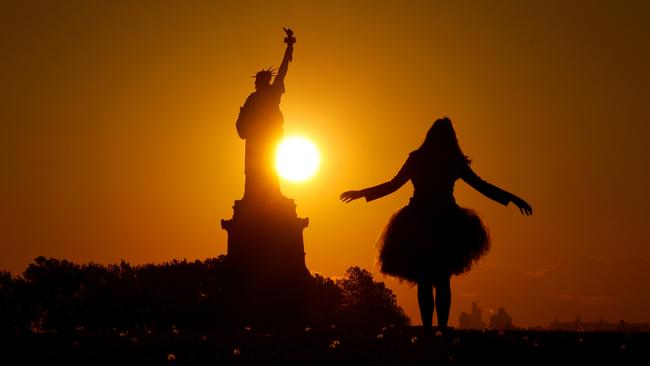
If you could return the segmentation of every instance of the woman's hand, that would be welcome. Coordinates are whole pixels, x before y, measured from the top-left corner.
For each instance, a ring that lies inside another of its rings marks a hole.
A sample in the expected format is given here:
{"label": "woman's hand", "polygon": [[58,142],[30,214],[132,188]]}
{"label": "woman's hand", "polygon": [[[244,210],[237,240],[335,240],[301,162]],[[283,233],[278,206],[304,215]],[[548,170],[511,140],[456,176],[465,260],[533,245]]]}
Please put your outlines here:
{"label": "woman's hand", "polygon": [[519,208],[522,214],[527,215],[527,216],[532,215],[532,207],[525,201],[519,197],[515,196],[514,196],[511,201]]}
{"label": "woman's hand", "polygon": [[364,193],[361,191],[355,191],[351,190],[353,191],[347,191],[341,194],[340,196],[340,200],[346,203],[348,203],[359,198],[364,197]]}

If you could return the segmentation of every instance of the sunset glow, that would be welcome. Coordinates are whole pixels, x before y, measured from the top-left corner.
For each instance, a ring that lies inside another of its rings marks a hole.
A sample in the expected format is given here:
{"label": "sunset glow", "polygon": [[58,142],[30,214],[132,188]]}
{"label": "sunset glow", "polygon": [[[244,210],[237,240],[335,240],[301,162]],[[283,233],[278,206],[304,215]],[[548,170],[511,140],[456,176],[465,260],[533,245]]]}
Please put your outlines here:
{"label": "sunset glow", "polygon": [[317,172],[320,162],[320,155],[315,145],[309,140],[303,137],[297,136],[292,136],[284,139],[278,147],[276,155],[276,168],[281,177],[286,180],[296,182],[302,182],[312,177]]}
{"label": "sunset glow", "polygon": [[511,202],[506,208],[481,194],[460,178],[452,188],[457,205],[475,210],[490,229],[491,249],[467,274],[453,277],[450,326],[457,326],[461,312],[471,312],[473,301],[485,311],[505,307],[517,326],[546,326],[554,320],[650,322],[650,242],[648,238],[650,195],[650,107],[650,46],[650,1],[575,1],[558,3],[541,1],[378,1],[278,1],[267,4],[250,1],[169,1],[162,2],[96,1],[4,1],[0,7],[0,48],[6,56],[0,59],[0,157],[0,270],[19,277],[39,255],[82,263],[163,263],[183,258],[204,260],[228,254],[228,234],[218,223],[234,216],[234,202],[245,196],[247,140],[241,137],[235,125],[247,98],[256,91],[254,74],[262,70],[280,68],[286,48],[284,27],[294,29],[297,40],[280,99],[274,99],[275,133],[282,129],[286,141],[276,153],[266,144],[258,147],[265,174],[278,172],[281,194],[295,202],[297,215],[311,220],[304,230],[304,260],[309,271],[338,279],[353,265],[370,271],[396,293],[396,300],[416,325],[420,318],[416,288],[380,273],[375,243],[392,214],[409,203],[415,189],[410,181],[383,199],[340,202],[342,192],[380,185],[396,176],[412,151],[418,149],[435,119],[448,116],[453,122],[462,152],[472,160],[471,168],[482,179],[524,197],[535,209],[534,217],[523,216]]}

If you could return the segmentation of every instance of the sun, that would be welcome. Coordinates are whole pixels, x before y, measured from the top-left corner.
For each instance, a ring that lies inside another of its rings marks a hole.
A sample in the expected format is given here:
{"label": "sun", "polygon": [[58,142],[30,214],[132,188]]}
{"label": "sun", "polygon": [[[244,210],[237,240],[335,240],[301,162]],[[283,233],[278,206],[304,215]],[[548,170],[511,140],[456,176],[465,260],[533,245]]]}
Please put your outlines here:
{"label": "sun", "polygon": [[279,174],[283,179],[294,182],[302,182],[312,177],[317,172],[320,162],[320,156],[317,148],[309,139],[299,136],[290,136],[282,140],[277,149],[275,162],[276,168]]}

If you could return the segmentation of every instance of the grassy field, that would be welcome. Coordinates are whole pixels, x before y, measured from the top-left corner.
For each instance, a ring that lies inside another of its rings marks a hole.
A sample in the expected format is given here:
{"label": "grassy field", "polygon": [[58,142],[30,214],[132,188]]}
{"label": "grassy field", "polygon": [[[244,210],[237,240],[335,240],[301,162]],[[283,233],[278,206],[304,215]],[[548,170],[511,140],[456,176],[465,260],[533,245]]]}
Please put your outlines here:
{"label": "grassy field", "polygon": [[238,330],[206,332],[186,331],[174,328],[163,331],[141,330],[133,331],[113,330],[103,333],[93,333],[80,329],[71,334],[55,334],[51,333],[12,335],[3,341],[2,365],[69,364],[208,365],[386,365],[463,364],[518,362],[529,364],[608,362],[615,364],[650,364],[650,333],[594,333],[515,331],[513,332],[452,330],[447,333],[423,334],[419,327],[400,328],[388,326],[380,329],[341,329],[334,327],[273,331],[246,327]]}

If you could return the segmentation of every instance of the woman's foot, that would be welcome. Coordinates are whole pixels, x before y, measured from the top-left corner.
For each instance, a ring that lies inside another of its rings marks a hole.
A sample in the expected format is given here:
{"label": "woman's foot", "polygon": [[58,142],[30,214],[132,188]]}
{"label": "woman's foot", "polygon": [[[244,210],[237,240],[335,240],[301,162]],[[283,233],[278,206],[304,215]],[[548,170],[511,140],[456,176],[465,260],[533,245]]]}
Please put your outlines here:
{"label": "woman's foot", "polygon": [[453,333],[454,329],[453,327],[445,326],[438,326],[434,328],[433,331],[436,336],[445,336],[449,335]]}

